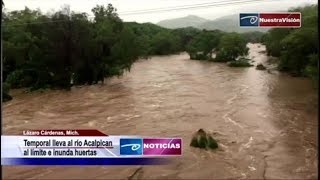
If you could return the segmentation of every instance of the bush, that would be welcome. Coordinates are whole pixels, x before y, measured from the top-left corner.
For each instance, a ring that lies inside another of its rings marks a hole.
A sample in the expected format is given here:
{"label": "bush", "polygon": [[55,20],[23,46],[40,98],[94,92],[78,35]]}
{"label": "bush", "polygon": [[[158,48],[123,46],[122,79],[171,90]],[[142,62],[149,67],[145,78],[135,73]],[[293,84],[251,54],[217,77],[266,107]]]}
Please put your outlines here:
{"label": "bush", "polygon": [[259,63],[256,67],[257,70],[266,70],[266,68],[263,64]]}
{"label": "bush", "polygon": [[22,86],[21,82],[23,81],[24,75],[23,71],[21,70],[16,70],[12,72],[7,76],[6,81],[12,88],[18,88]]}
{"label": "bush", "polygon": [[231,61],[228,62],[228,66],[233,67],[249,67],[253,66],[253,65],[249,63],[249,59],[241,58],[239,60]]}
{"label": "bush", "polygon": [[12,100],[12,98],[9,94],[10,88],[10,84],[9,84],[5,82],[4,84],[3,82],[3,89],[2,94],[3,98],[3,102],[8,102],[6,101]]}
{"label": "bush", "polygon": [[195,54],[190,54],[190,59],[195,60],[209,60],[210,58],[206,55],[202,53],[193,53]]}
{"label": "bush", "polygon": [[5,82],[4,84],[3,82],[2,89],[4,93],[9,93],[10,89],[10,84],[9,84]]}
{"label": "bush", "polygon": [[216,61],[220,61],[224,60],[227,61],[231,61],[236,60],[236,58],[240,56],[244,56],[248,54],[248,50],[250,50],[246,47],[246,43],[247,44],[245,40],[240,34],[236,33],[227,33],[221,37],[221,39],[219,43],[218,50],[217,54]]}
{"label": "bush", "polygon": [[203,129],[199,129],[197,132],[197,133],[194,134],[190,144],[190,146],[203,149],[214,149],[218,148],[218,145],[216,140],[206,133]]}
{"label": "bush", "polygon": [[318,80],[319,74],[318,64],[319,62],[319,54],[313,54],[309,55],[309,63],[306,67],[304,71],[304,73],[306,76],[311,78],[315,80]]}
{"label": "bush", "polygon": [[222,49],[223,50],[219,50],[216,55],[216,57],[212,60],[215,62],[227,62],[231,60],[227,58],[230,58],[228,57],[228,53]]}

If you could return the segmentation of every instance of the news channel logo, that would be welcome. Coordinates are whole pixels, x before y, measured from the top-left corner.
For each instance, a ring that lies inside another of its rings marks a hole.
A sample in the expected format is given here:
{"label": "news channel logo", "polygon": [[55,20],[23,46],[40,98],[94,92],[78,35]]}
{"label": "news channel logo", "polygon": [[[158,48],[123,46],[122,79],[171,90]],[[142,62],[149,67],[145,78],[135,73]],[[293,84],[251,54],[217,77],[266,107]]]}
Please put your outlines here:
{"label": "news channel logo", "polygon": [[120,155],[142,155],[143,153],[143,149],[142,145],[143,141],[142,139],[120,139]]}
{"label": "news channel logo", "polygon": [[127,139],[122,138],[121,140],[120,138],[120,155],[132,155],[161,156],[182,155],[182,139],[180,138],[145,138],[141,139],[135,138],[125,138]]}
{"label": "news channel logo", "polygon": [[271,13],[240,13],[239,16],[240,27],[255,27],[280,28],[300,28],[301,26],[301,13],[299,12],[280,12],[276,13],[275,12]]}
{"label": "news channel logo", "polygon": [[259,26],[259,14],[257,13],[241,13],[239,14],[240,26],[245,27],[254,27]]}

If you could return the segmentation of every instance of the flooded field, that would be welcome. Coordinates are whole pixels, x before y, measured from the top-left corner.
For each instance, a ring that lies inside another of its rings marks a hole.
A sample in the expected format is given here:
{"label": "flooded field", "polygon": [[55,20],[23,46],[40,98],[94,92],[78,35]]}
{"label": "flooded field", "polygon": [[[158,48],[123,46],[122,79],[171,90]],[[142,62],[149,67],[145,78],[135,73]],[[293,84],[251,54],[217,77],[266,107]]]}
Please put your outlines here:
{"label": "flooded field", "polygon": [[[12,92],[14,99],[4,104],[3,115],[3,128],[4,134],[21,134],[22,130],[29,129],[78,129],[85,128],[97,129],[107,134],[122,135],[134,135],[172,137],[182,137],[184,141],[182,157],[176,159],[173,164],[162,166],[127,166],[115,167],[101,166],[79,167],[39,166],[3,167],[3,178],[10,179],[32,178],[37,179],[56,179],[60,178],[79,179],[127,179],[144,179],[148,178],[175,179],[212,179],[231,178],[272,179],[276,178],[297,179],[318,179],[317,169],[318,165],[317,139],[318,117],[317,90],[313,88],[311,81],[307,79],[292,77],[277,72],[259,71],[254,67],[246,68],[232,68],[224,64],[189,60],[189,55],[182,53],[178,55],[164,56],[155,56],[148,60],[143,60],[136,62],[130,72],[119,78],[110,79],[103,85],[75,87],[69,92],[49,90],[42,92],[25,93],[20,90]],[[191,137],[200,127],[209,132],[217,139],[220,146],[219,150],[213,152],[196,149],[189,147]],[[267,57],[263,52],[265,47],[258,44],[249,44],[249,57],[253,59],[255,64],[262,62],[266,64]]]}

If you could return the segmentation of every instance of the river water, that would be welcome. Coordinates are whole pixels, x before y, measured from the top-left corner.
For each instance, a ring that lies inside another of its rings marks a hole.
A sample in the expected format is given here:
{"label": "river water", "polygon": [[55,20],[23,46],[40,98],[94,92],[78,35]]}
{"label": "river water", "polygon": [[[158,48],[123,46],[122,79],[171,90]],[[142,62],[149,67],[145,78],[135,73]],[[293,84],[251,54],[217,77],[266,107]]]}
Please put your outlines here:
{"label": "river water", "polygon": [[[75,167],[44,166],[40,167],[3,167],[3,177],[18,179],[26,178],[47,179],[67,178],[72,179],[113,179],[117,178],[140,179],[152,178],[171,179],[210,179],[233,178],[270,179],[278,178],[295,179],[316,179],[318,163],[317,140],[318,116],[317,91],[308,79],[292,77],[273,71],[259,71],[254,68],[231,68],[222,63],[214,63],[189,60],[188,54],[182,53],[178,55],[162,56],[155,56],[148,60],[141,60],[135,63],[131,71],[121,77],[108,80],[106,84],[80,87],[74,87],[70,92],[50,90],[43,92],[36,92],[26,93],[19,91],[13,91],[14,99],[4,104],[3,115],[3,128],[5,134],[21,134],[22,130],[29,129],[97,129],[107,134],[122,135],[135,135],[169,137],[183,137],[183,157],[177,158],[171,165],[157,166],[135,166],[109,167],[105,166]],[[188,147],[191,137],[199,128],[203,128],[219,141],[220,148],[213,152]],[[253,59],[255,64],[259,62],[267,63],[267,56],[262,52],[266,47],[258,44],[249,44],[249,57]]]}

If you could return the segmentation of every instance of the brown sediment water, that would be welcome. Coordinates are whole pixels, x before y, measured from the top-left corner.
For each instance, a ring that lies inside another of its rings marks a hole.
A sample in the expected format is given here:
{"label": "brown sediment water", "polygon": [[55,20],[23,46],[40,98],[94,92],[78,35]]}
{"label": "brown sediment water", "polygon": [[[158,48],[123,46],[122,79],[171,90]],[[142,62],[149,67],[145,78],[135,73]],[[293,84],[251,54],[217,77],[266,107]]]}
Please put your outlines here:
{"label": "brown sediment water", "polygon": [[[285,74],[257,70],[253,67],[247,68],[235,68],[229,67],[225,64],[190,60],[186,52],[178,55],[162,56],[155,56],[148,60],[141,60],[135,63],[131,70],[121,77],[108,80],[104,85],[73,87],[71,91],[48,90],[44,92],[37,92],[25,93],[20,90],[13,91],[14,99],[4,104],[3,115],[3,128],[4,134],[21,134],[22,130],[29,129],[97,129],[107,134],[114,135],[134,135],[168,137],[183,137],[183,156],[176,158],[171,165],[157,166],[122,166],[118,167],[102,166],[73,167],[69,166],[31,166],[3,167],[3,178],[8,179],[127,179],[259,179],[317,179],[318,155],[317,149],[318,107],[317,91],[310,80],[303,78],[291,77]],[[192,148],[189,145],[192,134],[202,127],[217,139],[220,147],[217,151],[208,151]],[[265,50],[265,46],[258,44],[248,44],[250,49],[249,57],[253,59],[255,64],[262,62],[266,64],[267,56],[260,52]]]}

